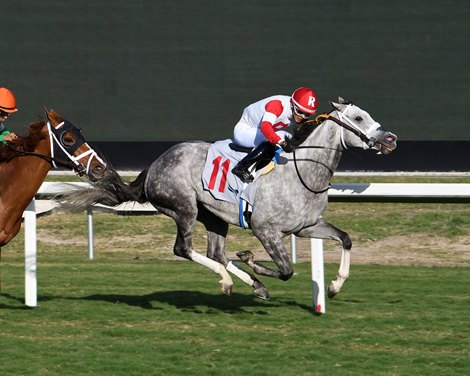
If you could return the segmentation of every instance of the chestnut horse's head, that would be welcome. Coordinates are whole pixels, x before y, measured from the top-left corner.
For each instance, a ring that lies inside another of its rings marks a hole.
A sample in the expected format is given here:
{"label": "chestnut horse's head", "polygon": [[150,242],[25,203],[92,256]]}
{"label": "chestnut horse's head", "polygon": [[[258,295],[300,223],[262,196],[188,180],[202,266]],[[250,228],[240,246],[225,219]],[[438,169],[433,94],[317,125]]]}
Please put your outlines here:
{"label": "chestnut horse's head", "polygon": [[53,164],[59,161],[64,160],[66,164],[76,171],[81,176],[85,174],[90,180],[95,181],[100,180],[104,175],[107,169],[107,165],[88,144],[82,135],[81,131],[55,111],[45,109],[46,117],[47,115],[51,144],[51,155]]}

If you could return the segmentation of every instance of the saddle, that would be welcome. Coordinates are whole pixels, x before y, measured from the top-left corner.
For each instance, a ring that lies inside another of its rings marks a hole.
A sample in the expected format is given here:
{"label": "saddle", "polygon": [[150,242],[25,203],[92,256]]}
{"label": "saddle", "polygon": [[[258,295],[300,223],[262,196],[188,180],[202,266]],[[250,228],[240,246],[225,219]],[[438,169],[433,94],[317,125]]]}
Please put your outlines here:
{"label": "saddle", "polygon": [[[261,173],[261,175],[265,175],[269,173],[274,168],[276,163],[273,160],[273,158],[264,157],[257,161],[255,165],[255,171],[259,171],[263,169],[264,167],[264,169]],[[228,144],[228,147],[232,150],[236,152],[247,154],[251,152],[254,148],[252,148],[244,147],[233,142],[232,142]],[[275,153],[274,157],[276,157],[275,160],[277,160],[277,156]]]}

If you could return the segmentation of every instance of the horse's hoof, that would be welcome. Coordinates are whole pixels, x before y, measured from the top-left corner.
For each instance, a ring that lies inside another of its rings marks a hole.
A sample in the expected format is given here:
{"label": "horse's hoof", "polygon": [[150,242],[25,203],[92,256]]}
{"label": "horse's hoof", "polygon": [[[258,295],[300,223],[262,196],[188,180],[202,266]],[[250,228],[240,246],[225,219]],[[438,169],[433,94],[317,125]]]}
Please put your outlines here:
{"label": "horse's hoof", "polygon": [[263,286],[264,287],[259,287],[254,289],[253,291],[256,296],[261,299],[266,300],[270,300],[270,295],[267,289]]}
{"label": "horse's hoof", "polygon": [[328,288],[327,293],[328,298],[334,298],[338,292],[335,290],[332,284],[330,284]]}
{"label": "horse's hoof", "polygon": [[223,284],[221,282],[220,287],[222,292],[226,295],[230,296],[232,294],[233,290],[233,285],[229,285]]}
{"label": "horse's hoof", "polygon": [[240,251],[236,253],[237,257],[239,257],[243,262],[247,263],[251,261],[252,262],[254,258],[254,257],[253,253],[249,250],[244,250],[246,251]]}

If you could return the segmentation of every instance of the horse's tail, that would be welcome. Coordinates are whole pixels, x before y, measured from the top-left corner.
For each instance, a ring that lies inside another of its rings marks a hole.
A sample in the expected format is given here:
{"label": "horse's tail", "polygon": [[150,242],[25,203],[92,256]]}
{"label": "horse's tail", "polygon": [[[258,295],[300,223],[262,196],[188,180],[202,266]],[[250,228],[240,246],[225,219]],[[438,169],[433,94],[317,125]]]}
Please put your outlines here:
{"label": "horse's tail", "polygon": [[108,170],[103,178],[96,182],[91,183],[91,187],[75,189],[55,199],[59,202],[61,208],[67,211],[81,212],[96,204],[102,204],[108,206],[116,206],[122,203],[130,201],[135,201],[141,203],[148,202],[145,192],[144,185],[148,169],[141,172],[135,180],[129,183],[124,182],[116,171],[108,166]]}
{"label": "horse's tail", "polygon": [[[129,192],[131,196],[133,201],[136,201],[140,203],[144,203],[148,202],[148,199],[145,192],[144,186],[148,172],[148,168],[147,168],[140,173],[137,178],[128,185],[129,189]],[[126,199],[126,201],[132,201],[127,199]]]}

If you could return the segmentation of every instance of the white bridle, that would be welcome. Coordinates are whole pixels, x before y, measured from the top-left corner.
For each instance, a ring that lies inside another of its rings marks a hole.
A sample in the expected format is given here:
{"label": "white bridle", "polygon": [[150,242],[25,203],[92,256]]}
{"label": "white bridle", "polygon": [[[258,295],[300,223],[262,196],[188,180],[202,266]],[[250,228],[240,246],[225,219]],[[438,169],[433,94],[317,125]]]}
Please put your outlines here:
{"label": "white bridle", "polygon": [[[345,115],[349,109],[354,105],[349,103],[344,111],[345,112],[337,111],[338,115],[340,121],[347,124],[352,128],[369,140],[373,139],[370,135],[371,131],[378,129],[382,125],[375,121],[370,125],[366,131],[360,128],[353,122],[348,118]],[[342,145],[344,149],[348,149],[348,148],[344,140],[344,127],[340,127],[340,140]],[[369,144],[363,141],[363,149],[367,149],[371,147],[370,142]]]}
{"label": "white bridle", "polygon": [[[54,144],[58,145],[64,153],[77,167],[85,165],[79,161],[87,156],[92,155],[90,156],[86,165],[85,173],[88,175],[92,160],[96,158],[101,164],[106,165],[106,164],[89,145],[85,141],[85,145],[89,148],[87,151],[77,156],[70,154],[63,146],[52,131],[51,127],[51,123],[48,121],[47,123],[50,140],[51,157],[51,161],[54,168],[58,167],[55,162],[54,155]],[[55,129],[59,129],[65,124],[62,121]]]}

